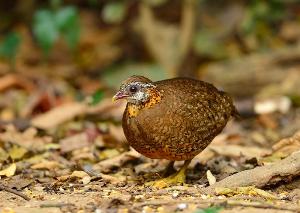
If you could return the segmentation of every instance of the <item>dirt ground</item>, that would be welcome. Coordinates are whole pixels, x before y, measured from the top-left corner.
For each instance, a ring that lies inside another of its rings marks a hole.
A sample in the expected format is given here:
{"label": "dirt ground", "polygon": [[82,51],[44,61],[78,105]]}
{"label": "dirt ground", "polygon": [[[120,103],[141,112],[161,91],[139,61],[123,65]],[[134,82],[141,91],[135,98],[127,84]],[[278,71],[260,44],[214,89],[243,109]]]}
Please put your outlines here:
{"label": "dirt ground", "polygon": [[[59,193],[38,191],[31,191],[34,196],[29,202],[23,199],[10,194],[6,192],[1,192],[1,200],[0,204],[2,212],[10,212],[6,209],[12,208],[14,212],[46,212],[128,212],[201,212],[200,209],[206,209],[212,206],[218,206],[222,212],[296,212],[299,210],[299,205],[291,201],[265,201],[258,198],[249,197],[245,199],[245,197],[239,196],[231,198],[227,198],[223,196],[209,198],[200,193],[201,190],[197,189],[197,186],[179,187],[154,191],[150,190],[138,190],[138,186],[113,188],[107,187],[100,187],[95,184],[77,188],[70,190],[62,190]],[[216,212],[214,209],[212,212]]]}

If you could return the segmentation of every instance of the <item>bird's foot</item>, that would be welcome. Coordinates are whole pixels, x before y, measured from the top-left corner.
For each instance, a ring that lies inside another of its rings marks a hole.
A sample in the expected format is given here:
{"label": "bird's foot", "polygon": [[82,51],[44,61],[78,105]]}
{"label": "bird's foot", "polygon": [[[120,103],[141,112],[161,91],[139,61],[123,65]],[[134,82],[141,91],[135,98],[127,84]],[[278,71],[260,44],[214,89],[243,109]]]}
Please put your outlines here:
{"label": "bird's foot", "polygon": [[180,185],[185,183],[186,177],[185,173],[181,171],[178,172],[166,178],[163,178],[156,181],[152,181],[145,184],[147,186],[148,186],[159,189],[165,188],[174,185]]}

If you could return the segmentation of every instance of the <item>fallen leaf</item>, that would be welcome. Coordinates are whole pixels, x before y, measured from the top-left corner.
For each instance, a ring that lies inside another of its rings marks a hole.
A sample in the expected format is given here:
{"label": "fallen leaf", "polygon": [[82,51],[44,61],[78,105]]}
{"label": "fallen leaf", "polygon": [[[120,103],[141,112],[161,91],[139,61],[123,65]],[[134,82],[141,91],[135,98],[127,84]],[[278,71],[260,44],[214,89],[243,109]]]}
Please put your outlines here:
{"label": "fallen leaf", "polygon": [[206,170],[208,171],[206,173],[209,184],[210,185],[214,185],[212,184],[216,183],[216,179],[213,175],[210,170]]}
{"label": "fallen leaf", "polygon": [[0,140],[4,141],[4,142],[16,144],[22,147],[24,147],[28,150],[33,151],[31,150],[38,151],[44,150],[46,144],[50,143],[52,142],[52,138],[48,136],[45,136],[41,137],[37,135],[37,130],[34,128],[29,128],[23,132],[18,131],[13,125],[7,125],[4,132],[0,133]]}
{"label": "fallen leaf", "polygon": [[86,172],[82,171],[73,171],[73,174],[72,172],[71,177],[75,177],[82,178],[86,176],[89,176]]}
{"label": "fallen leaf", "polygon": [[93,170],[97,171],[108,172],[113,168],[116,167],[120,167],[127,162],[131,160],[133,160],[139,158],[141,155],[137,152],[134,150],[130,150],[132,151],[125,152],[115,157],[105,160],[101,161],[93,166]]}
{"label": "fallen leaf", "polygon": [[241,195],[250,195],[255,196],[257,195],[263,197],[267,199],[277,199],[279,198],[270,193],[252,186],[247,186],[249,187],[238,187],[234,188],[218,187],[215,188],[215,191],[217,195],[224,195],[228,196]]}
{"label": "fallen leaf", "polygon": [[43,162],[35,164],[30,167],[33,169],[41,169],[52,170],[57,168],[61,168],[62,166],[61,164],[55,161],[43,161]]}
{"label": "fallen leaf", "polygon": [[220,155],[223,155],[231,157],[239,157],[242,155],[248,158],[251,158],[256,157],[256,158],[264,156],[271,153],[271,150],[263,148],[258,147],[254,147],[237,145],[231,145],[229,144],[223,145],[217,144],[219,145],[214,145],[207,147],[210,149],[214,151]]}
{"label": "fallen leaf", "polygon": [[112,158],[121,154],[120,153],[117,149],[106,149],[100,152],[98,157],[102,160],[103,159],[107,159]]}
{"label": "fallen leaf", "polygon": [[12,147],[13,148],[9,150],[9,156],[13,159],[11,160],[16,160],[20,159],[27,153],[27,149],[23,148],[25,147],[21,147],[19,146],[15,145]]}
{"label": "fallen leaf", "polygon": [[82,114],[86,111],[87,105],[83,103],[77,103],[73,102],[56,107],[51,110],[32,119],[32,125],[38,128],[47,130],[53,128],[54,128],[63,123],[74,118],[75,117]]}
{"label": "fallen leaf", "polygon": [[7,89],[13,87],[20,87],[30,92],[34,89],[34,85],[30,82],[26,80],[22,77],[14,74],[9,74],[0,78],[0,91],[2,92]]}
{"label": "fallen leaf", "polygon": [[109,131],[112,136],[119,142],[121,143],[127,141],[123,131],[123,128],[121,126],[117,126],[115,125],[109,124]]}
{"label": "fallen leaf", "polygon": [[117,120],[121,120],[126,106],[126,101],[121,101],[114,103],[111,100],[111,98],[105,98],[98,104],[97,105],[88,107],[86,112],[90,115],[96,115],[103,119],[113,118],[113,119]]}
{"label": "fallen leaf", "polygon": [[72,171],[74,172],[70,175],[67,175],[61,176],[57,178],[60,181],[64,181],[77,179],[81,179],[81,182],[84,184],[88,184],[91,180],[91,178],[86,172],[82,171]]}
{"label": "fallen leaf", "polygon": [[0,176],[3,176],[10,177],[14,175],[16,171],[17,167],[15,163],[12,163],[10,166],[0,171]]}
{"label": "fallen leaf", "polygon": [[89,182],[90,184],[91,178],[90,176],[89,176],[84,176],[81,180],[84,185],[88,184]]}
{"label": "fallen leaf", "polygon": [[100,175],[102,178],[104,180],[112,184],[117,184],[121,182],[123,182],[127,179],[123,176],[118,177],[114,177],[114,176],[101,173]]}
{"label": "fallen leaf", "polygon": [[274,145],[273,144],[272,150],[273,148],[273,153],[281,153],[285,156],[283,157],[287,156],[296,151],[299,151],[300,149],[300,131],[297,131],[292,137],[286,138],[283,139],[278,142]]}
{"label": "fallen leaf", "polygon": [[60,139],[60,143],[61,151],[64,153],[72,151],[76,149],[79,149],[88,146],[90,146],[89,139],[86,133],[84,132],[85,133],[81,133],[73,135],[69,137],[65,138],[61,140]]}

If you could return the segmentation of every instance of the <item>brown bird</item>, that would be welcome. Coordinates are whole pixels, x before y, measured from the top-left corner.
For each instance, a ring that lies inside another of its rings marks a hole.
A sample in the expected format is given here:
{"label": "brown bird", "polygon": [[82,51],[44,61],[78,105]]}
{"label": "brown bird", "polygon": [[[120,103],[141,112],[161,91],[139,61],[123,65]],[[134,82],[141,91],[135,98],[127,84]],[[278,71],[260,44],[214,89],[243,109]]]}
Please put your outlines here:
{"label": "brown bird", "polygon": [[161,188],[171,184],[184,183],[186,178],[186,169],[193,158],[208,146],[215,136],[219,134],[226,125],[230,117],[239,115],[233,104],[231,97],[224,92],[215,88],[212,84],[197,80],[186,78],[176,78],[154,82],[142,76],[132,76],[123,82],[119,90],[112,100],[127,99],[127,105],[123,117],[122,125],[126,137],[129,143],[135,150],[149,158],[156,159],[166,159],[171,161],[169,168],[173,168],[174,161],[185,161],[183,166],[179,171],[168,177],[156,182],[153,186]]}

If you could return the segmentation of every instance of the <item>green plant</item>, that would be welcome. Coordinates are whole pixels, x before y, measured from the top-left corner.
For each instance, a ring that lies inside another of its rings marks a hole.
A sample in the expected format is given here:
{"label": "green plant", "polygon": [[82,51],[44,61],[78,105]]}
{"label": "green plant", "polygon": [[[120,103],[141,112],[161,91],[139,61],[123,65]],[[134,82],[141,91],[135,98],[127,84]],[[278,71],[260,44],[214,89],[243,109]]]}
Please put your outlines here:
{"label": "green plant", "polygon": [[93,106],[96,105],[104,98],[104,94],[103,90],[98,90],[91,96],[91,100],[90,104]]}
{"label": "green plant", "polygon": [[126,14],[126,6],[125,2],[112,2],[105,5],[102,12],[102,17],[105,22],[111,24],[117,24],[123,21],[124,18]]}
{"label": "green plant", "polygon": [[210,207],[208,208],[202,209],[198,209],[193,213],[217,213],[221,210],[223,209],[220,207]]}
{"label": "green plant", "polygon": [[37,40],[38,44],[42,49],[45,55],[48,56],[52,49],[56,41],[61,37],[66,41],[70,49],[74,50],[78,44],[80,33],[79,15],[77,9],[73,6],[64,6],[66,7],[61,7],[57,9],[43,9],[37,10],[34,15],[33,26],[33,32]]}
{"label": "green plant", "polygon": [[277,0],[264,1],[258,0],[251,0],[249,5],[247,8],[245,16],[241,26],[243,31],[246,33],[250,33],[254,32],[258,30],[257,27],[261,24],[271,24],[282,19],[285,15],[285,6],[283,1]]}
{"label": "green plant", "polygon": [[10,63],[12,69],[14,69],[17,52],[19,48],[21,42],[21,38],[20,35],[14,32],[11,32],[6,36],[0,44],[0,57],[6,60]]}

